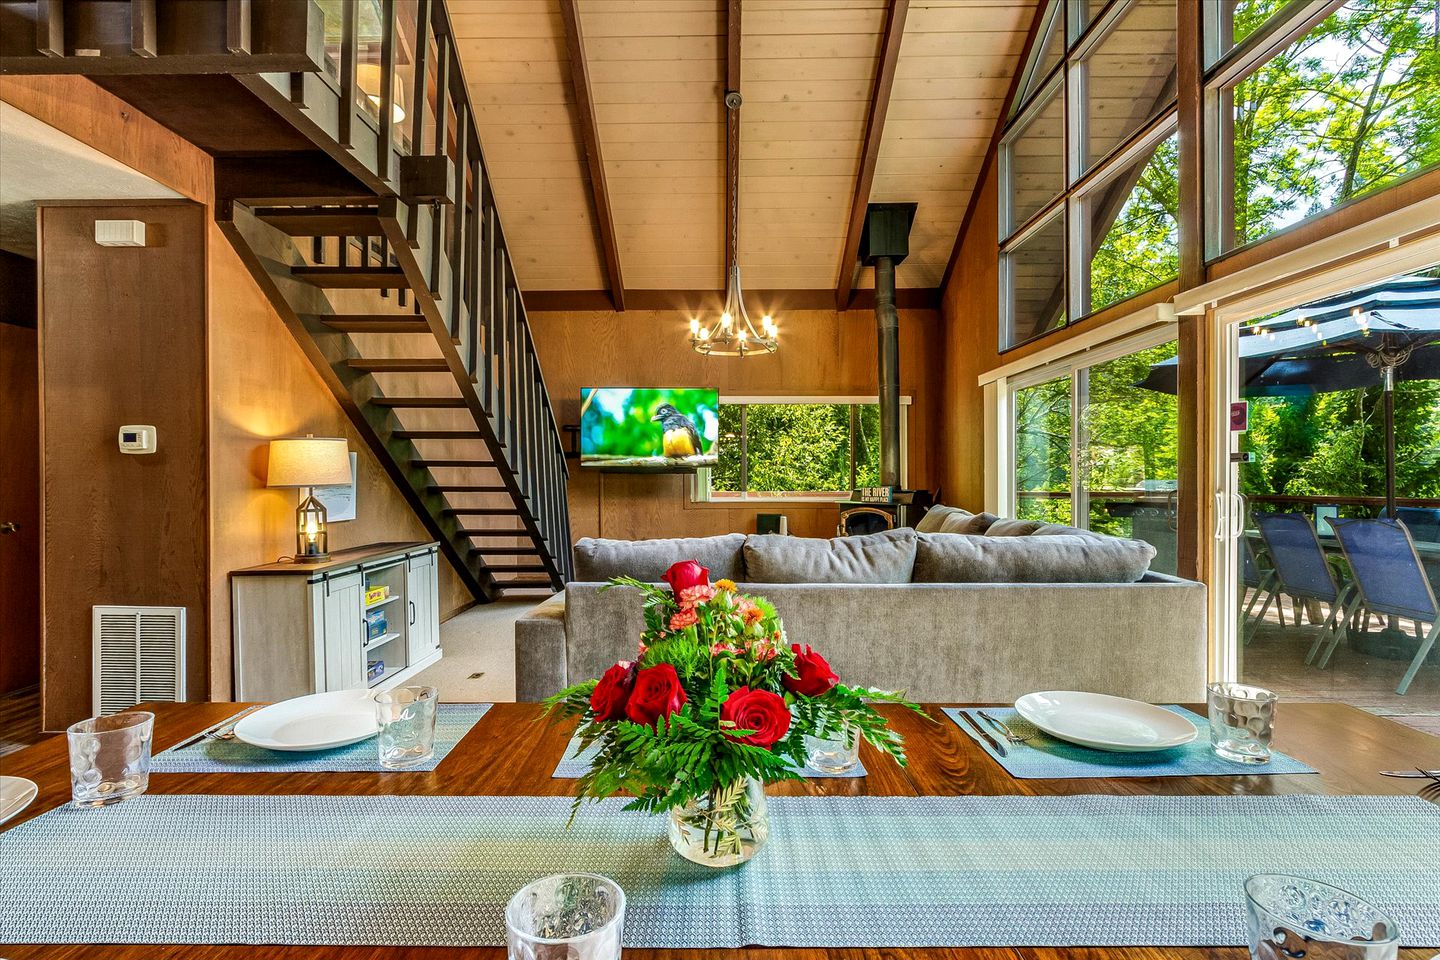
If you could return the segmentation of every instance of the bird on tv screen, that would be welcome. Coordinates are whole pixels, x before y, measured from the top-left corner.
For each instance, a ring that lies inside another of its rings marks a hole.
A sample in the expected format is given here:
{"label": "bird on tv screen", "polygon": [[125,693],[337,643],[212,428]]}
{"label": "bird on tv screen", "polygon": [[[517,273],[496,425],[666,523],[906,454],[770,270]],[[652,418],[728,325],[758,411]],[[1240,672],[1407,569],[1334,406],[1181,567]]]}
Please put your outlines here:
{"label": "bird on tv screen", "polygon": [[589,388],[581,391],[581,465],[630,469],[683,470],[717,464],[719,391],[707,389]]}

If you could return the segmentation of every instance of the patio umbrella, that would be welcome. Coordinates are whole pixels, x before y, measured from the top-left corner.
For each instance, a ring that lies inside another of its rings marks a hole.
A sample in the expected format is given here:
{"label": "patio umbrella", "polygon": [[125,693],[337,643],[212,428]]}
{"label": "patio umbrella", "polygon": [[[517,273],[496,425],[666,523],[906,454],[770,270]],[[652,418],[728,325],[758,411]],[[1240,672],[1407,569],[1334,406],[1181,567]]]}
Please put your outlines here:
{"label": "patio umbrella", "polygon": [[[1312,303],[1246,327],[1239,339],[1242,397],[1290,397],[1382,385],[1386,457],[1385,467],[1387,516],[1395,517],[1395,449],[1393,393],[1395,381],[1440,379],[1440,279],[1402,276],[1374,286]],[[1167,393],[1177,393],[1177,358],[1152,365],[1146,377],[1133,385]]]}

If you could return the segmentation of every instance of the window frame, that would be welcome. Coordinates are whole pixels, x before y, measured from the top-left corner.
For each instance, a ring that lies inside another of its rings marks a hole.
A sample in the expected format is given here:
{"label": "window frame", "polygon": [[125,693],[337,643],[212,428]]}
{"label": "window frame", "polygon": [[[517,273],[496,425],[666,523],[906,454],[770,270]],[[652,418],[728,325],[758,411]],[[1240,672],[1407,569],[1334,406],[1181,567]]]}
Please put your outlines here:
{"label": "window frame", "polygon": [[[850,498],[853,494],[857,452],[853,433],[858,407],[879,404],[879,396],[842,395],[838,396],[720,396],[720,406],[796,405],[847,405],[851,407],[850,466],[851,488],[843,491],[714,491],[711,480],[713,468],[701,468],[695,473],[691,493],[691,502],[726,507],[741,504],[803,503],[818,504],[836,503]],[[908,434],[909,412],[913,397],[901,394],[901,452],[901,487],[908,485]],[[747,439],[743,433],[740,438],[742,449],[741,484],[748,487]],[[742,411],[742,422],[746,414]]]}
{"label": "window frame", "polygon": [[[1073,211],[1080,194],[1109,179],[1161,129],[1178,125],[1178,90],[1137,129],[1087,167],[1084,163],[1086,148],[1083,102],[1085,60],[1142,0],[1110,0],[1093,19],[1072,34],[1071,28],[1086,0],[1064,0],[1056,5],[1067,41],[1065,56],[1049,78],[1027,97],[1021,108],[1010,113],[997,147],[999,228],[998,275],[1000,296],[998,351],[1001,356],[1083,323],[1096,315],[1141,297],[1163,284],[1084,314],[1075,308],[1088,299],[1088,289],[1083,290],[1073,266],[1079,245],[1075,240],[1078,223]],[[1031,235],[1048,223],[1057,210],[1063,210],[1065,246],[1062,273],[1066,323],[1020,340],[1013,335],[1014,303],[1009,294],[1013,278],[1010,254]],[[1022,223],[1013,223],[1011,144],[1037,116],[1055,83],[1061,84],[1064,191]],[[1033,71],[1044,51],[1041,41],[1049,36],[1042,28],[1027,54],[1026,71]],[[1311,4],[1322,0],[1295,0]],[[1083,279],[1088,284],[1088,267]],[[1328,4],[1344,0],[1323,0]]]}

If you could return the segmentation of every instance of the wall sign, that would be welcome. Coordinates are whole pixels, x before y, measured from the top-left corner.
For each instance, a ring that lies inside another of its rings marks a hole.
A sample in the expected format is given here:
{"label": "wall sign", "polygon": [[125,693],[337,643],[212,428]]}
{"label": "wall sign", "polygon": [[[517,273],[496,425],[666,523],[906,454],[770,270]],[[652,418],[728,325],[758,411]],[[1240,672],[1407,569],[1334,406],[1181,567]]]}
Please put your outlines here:
{"label": "wall sign", "polygon": [[316,487],[313,495],[325,508],[327,522],[333,522],[353,520],[357,517],[356,492],[358,472],[358,453],[352,450],[349,454],[351,479],[349,485]]}

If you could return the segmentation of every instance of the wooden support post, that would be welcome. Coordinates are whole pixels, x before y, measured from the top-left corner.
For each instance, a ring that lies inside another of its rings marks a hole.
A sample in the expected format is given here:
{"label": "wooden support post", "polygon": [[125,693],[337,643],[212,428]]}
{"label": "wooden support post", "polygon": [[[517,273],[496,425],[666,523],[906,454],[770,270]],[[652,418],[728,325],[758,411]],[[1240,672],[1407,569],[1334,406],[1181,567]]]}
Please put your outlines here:
{"label": "wooden support post", "polygon": [[36,12],[36,47],[38,52],[49,57],[65,57],[64,26],[64,0],[38,0]]}
{"label": "wooden support post", "polygon": [[[1177,408],[1178,427],[1177,572],[1182,578],[1203,579],[1208,573],[1208,537],[1210,528],[1204,509],[1210,499],[1209,426],[1205,411],[1209,408],[1206,320],[1204,316],[1181,316],[1178,325]],[[1191,289],[1205,283],[1204,240],[1204,136],[1202,3],[1180,3],[1177,9],[1177,62],[1179,153],[1179,290]]]}
{"label": "wooden support post", "polygon": [[253,24],[252,0],[226,0],[226,50],[233,54],[247,55],[251,53]]}
{"label": "wooden support post", "polygon": [[131,20],[131,50],[135,55],[147,58],[154,58],[157,54],[157,21],[156,0],[131,0],[130,10]]}
{"label": "wooden support post", "polygon": [[381,0],[381,50],[378,131],[375,174],[383,181],[391,180],[391,159],[393,151],[394,121],[394,86],[397,19],[394,0]]}
{"label": "wooden support post", "polygon": [[352,130],[355,108],[355,90],[358,47],[355,0],[348,0],[342,4],[342,27],[337,128],[337,141],[344,148],[352,147]]}

